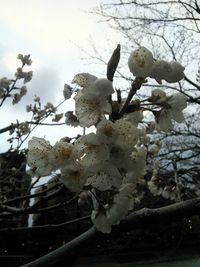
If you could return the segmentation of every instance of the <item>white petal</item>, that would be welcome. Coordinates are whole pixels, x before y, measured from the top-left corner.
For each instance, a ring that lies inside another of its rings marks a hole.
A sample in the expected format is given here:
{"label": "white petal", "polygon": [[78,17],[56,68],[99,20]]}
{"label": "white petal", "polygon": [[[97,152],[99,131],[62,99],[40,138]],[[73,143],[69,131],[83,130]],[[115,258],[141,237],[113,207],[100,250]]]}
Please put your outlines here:
{"label": "white petal", "polygon": [[[87,94],[101,97],[107,97],[111,95],[114,91],[112,84],[112,82],[107,79],[103,78],[98,78],[100,79],[97,79],[88,87],[84,89],[83,93],[86,94],[86,98],[87,97]],[[92,97],[90,96],[88,96],[88,97]]]}
{"label": "white petal", "polygon": [[163,79],[165,79],[166,76],[172,71],[171,69],[171,65],[167,62],[163,60],[158,60],[154,62],[151,72],[149,76],[152,78],[153,78],[160,84],[161,84]]}
{"label": "white petal", "polygon": [[90,166],[98,164],[108,159],[109,157],[109,150],[107,145],[105,144],[100,143],[96,134],[92,133],[89,134],[84,136],[83,136],[76,140],[75,145],[78,155],[78,159],[81,165],[84,166]]}
{"label": "white petal", "polygon": [[148,77],[151,72],[152,66],[153,68],[154,61],[152,53],[147,49],[144,47],[140,47],[140,48],[132,52],[128,60],[128,64],[130,71],[134,76],[139,77]]}
{"label": "white petal", "polygon": [[97,79],[97,77],[88,73],[78,73],[80,74],[76,74],[73,79],[72,82],[73,83],[74,83],[80,86],[81,87],[87,87]]}
{"label": "white petal", "polygon": [[113,187],[119,188],[119,185],[120,187],[122,181],[122,177],[117,168],[113,165],[111,163],[103,162],[104,163],[100,164],[94,168],[93,168],[92,172],[94,172],[94,174],[89,177],[86,184],[90,184],[95,188],[102,191],[110,189]]}
{"label": "white petal", "polygon": [[172,69],[170,73],[169,72],[167,76],[166,74],[165,80],[170,83],[174,83],[179,81],[183,79],[184,77],[184,72],[183,72],[185,68],[179,63],[175,61],[171,61],[170,63],[171,69]]}
{"label": "white petal", "polygon": [[92,211],[91,218],[92,221],[97,229],[98,230],[102,232],[103,233],[110,233],[111,231],[111,225],[109,221],[105,215],[96,211]]}
{"label": "white petal", "polygon": [[46,176],[50,174],[52,172],[53,168],[53,167],[49,159],[49,157],[52,147],[49,142],[42,138],[33,137],[28,143],[28,150],[27,163],[32,169],[35,174],[39,176]]}
{"label": "white petal", "polygon": [[109,120],[102,120],[97,126],[97,132],[96,132],[98,137],[101,142],[108,144],[112,143],[117,137],[117,132],[115,128],[115,124]]}
{"label": "white petal", "polygon": [[61,140],[61,141],[56,142],[56,143],[53,147],[50,153],[50,159],[53,165],[58,169],[59,168],[65,167],[65,165],[71,163],[75,160],[76,152],[73,145],[67,142]]}
{"label": "white petal", "polygon": [[181,93],[176,93],[174,94],[169,97],[167,102],[168,102],[171,107],[172,108],[178,110],[182,110],[186,108],[187,106],[187,97]]}
{"label": "white petal", "polygon": [[72,165],[70,166],[66,166],[66,167],[62,169],[61,178],[61,179],[63,183],[71,192],[75,192],[79,193],[81,190],[84,184],[85,184],[86,178],[84,171],[82,168],[76,165]]}
{"label": "white petal", "polygon": [[154,102],[152,103],[159,104],[165,102],[167,100],[167,96],[165,92],[163,90],[159,89],[154,89],[151,94],[151,98],[150,96],[149,101]]}
{"label": "white petal", "polygon": [[132,194],[134,187],[132,184],[124,184],[120,189],[119,193],[115,195],[114,200],[114,202],[110,209],[107,212],[107,217],[109,221],[112,225],[117,223],[122,219],[123,219],[128,212],[130,207],[132,196]]}
{"label": "white petal", "polygon": [[116,120],[115,124],[118,134],[117,140],[114,143],[126,150],[132,150],[136,143],[137,143],[139,136],[139,130],[133,125],[128,121],[121,119],[117,121]]}
{"label": "white petal", "polygon": [[168,110],[163,109],[160,115],[159,120],[157,124],[157,130],[160,130],[166,132],[172,129],[173,129],[173,125],[171,119],[170,111]]}
{"label": "white petal", "polygon": [[174,110],[170,112],[174,115],[172,117],[176,122],[180,123],[184,121],[185,119],[182,111],[178,111]]}
{"label": "white petal", "polygon": [[101,115],[98,102],[96,99],[86,99],[83,95],[77,99],[75,105],[75,109],[76,115],[82,127],[89,127],[96,124],[98,121]]}

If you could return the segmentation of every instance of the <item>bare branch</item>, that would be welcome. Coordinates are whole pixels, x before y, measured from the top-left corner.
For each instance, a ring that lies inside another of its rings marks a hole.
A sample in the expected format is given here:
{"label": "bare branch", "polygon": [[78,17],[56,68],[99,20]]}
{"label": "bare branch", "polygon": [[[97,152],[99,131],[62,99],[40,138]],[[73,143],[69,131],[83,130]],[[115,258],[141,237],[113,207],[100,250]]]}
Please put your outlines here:
{"label": "bare branch", "polygon": [[200,85],[197,84],[192,81],[186,76],[184,78],[187,82],[191,84],[199,90],[200,90]]}
{"label": "bare branch", "polygon": [[57,229],[61,229],[69,225],[86,220],[90,219],[91,216],[89,215],[88,215],[68,221],[62,223],[56,224],[39,225],[37,226],[27,227],[7,228],[1,228],[0,231],[1,234],[6,234],[12,232],[12,233],[16,233],[25,234],[30,233],[32,234],[41,232],[41,230],[52,231],[56,231]]}

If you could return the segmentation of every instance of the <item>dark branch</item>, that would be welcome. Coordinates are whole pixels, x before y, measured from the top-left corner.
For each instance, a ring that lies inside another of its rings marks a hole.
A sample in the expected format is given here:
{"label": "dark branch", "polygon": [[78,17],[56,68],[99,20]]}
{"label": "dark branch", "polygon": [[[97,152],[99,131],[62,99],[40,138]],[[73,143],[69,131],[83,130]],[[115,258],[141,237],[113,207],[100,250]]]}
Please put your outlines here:
{"label": "dark branch", "polygon": [[39,267],[44,266],[42,267],[49,266],[55,266],[55,264],[60,262],[61,261],[66,258],[67,254],[69,253],[76,248],[90,240],[94,237],[97,232],[96,228],[94,226],[79,236],[74,239],[63,246],[49,253],[34,261],[24,265],[21,267]]}
{"label": "dark branch", "polygon": [[[199,214],[200,210],[200,198],[196,198],[163,207],[154,209],[149,209],[145,208],[138,211],[136,211],[129,215],[126,219],[122,221],[120,225],[114,227],[124,230],[132,229],[135,227],[141,228],[141,227],[149,225],[150,223],[159,224],[170,222],[173,217],[173,221],[175,221],[188,217]],[[86,241],[88,241],[95,237],[98,232],[94,226],[93,227],[68,243],[46,255],[45,255],[38,259],[21,267],[42,267],[55,266],[55,263],[58,263],[64,259],[74,250],[82,245],[85,245]]]}

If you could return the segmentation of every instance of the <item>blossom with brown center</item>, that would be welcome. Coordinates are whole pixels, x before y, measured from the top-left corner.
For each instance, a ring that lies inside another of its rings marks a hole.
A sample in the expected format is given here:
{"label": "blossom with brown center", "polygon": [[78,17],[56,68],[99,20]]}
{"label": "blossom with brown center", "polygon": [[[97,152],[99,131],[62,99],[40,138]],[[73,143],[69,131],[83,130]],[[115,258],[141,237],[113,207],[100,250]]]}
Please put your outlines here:
{"label": "blossom with brown center", "polygon": [[129,57],[128,62],[129,69],[132,74],[137,77],[141,77],[143,78],[148,77],[151,72],[152,66],[153,68],[154,61],[152,53],[146,48],[145,47],[141,47],[131,53]]}

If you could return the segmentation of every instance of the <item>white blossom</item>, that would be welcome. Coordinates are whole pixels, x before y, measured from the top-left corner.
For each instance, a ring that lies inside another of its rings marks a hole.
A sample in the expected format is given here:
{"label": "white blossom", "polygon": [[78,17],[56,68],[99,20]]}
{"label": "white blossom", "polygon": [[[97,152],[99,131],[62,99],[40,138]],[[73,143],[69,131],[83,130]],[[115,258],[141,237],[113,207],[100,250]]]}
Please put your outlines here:
{"label": "white blossom", "polygon": [[148,187],[150,191],[154,196],[158,195],[158,188],[152,180],[148,181],[147,185],[148,183]]}
{"label": "white blossom", "polygon": [[162,84],[162,80],[166,80],[166,76],[167,78],[168,76],[172,71],[172,68],[170,64],[170,63],[167,62],[163,60],[158,60],[156,61],[155,61],[152,68],[149,76],[152,78],[153,78],[160,84]]}
{"label": "white blossom", "polygon": [[22,86],[20,89],[20,95],[22,96],[26,95],[27,91],[27,90],[26,86]]}
{"label": "white blossom", "polygon": [[57,109],[58,108],[54,107],[53,103],[49,102],[48,101],[44,107],[44,110],[53,112],[54,113],[55,113]]}
{"label": "white blossom", "polygon": [[146,133],[149,134],[153,133],[153,132],[155,129],[156,125],[155,121],[150,121],[147,125],[146,129]]}
{"label": "white blossom", "polygon": [[156,126],[156,130],[161,131],[167,132],[168,131],[172,129],[173,129],[173,125],[172,120],[173,115],[171,113],[169,109],[167,109],[163,108],[158,114],[158,116],[156,116],[156,122],[157,122]]}
{"label": "white blossom", "polygon": [[19,79],[23,79],[25,77],[25,73],[24,73],[22,68],[20,67],[18,68],[17,69],[17,70],[15,74],[16,78]]}
{"label": "white blossom", "polygon": [[163,90],[159,89],[154,89],[153,91],[152,89],[151,96],[148,100],[154,104],[161,104],[167,101],[167,96],[165,92]]}
{"label": "white blossom", "polygon": [[71,83],[74,83],[80,86],[81,87],[87,87],[94,82],[97,78],[97,77],[88,73],[78,73],[80,74],[76,74],[73,79]]}
{"label": "white blossom", "polygon": [[175,61],[172,61],[168,64],[170,64],[171,70],[165,77],[165,80],[169,83],[174,83],[179,81],[183,79],[184,77],[184,72],[183,72],[185,68],[179,63]]}
{"label": "white blossom", "polygon": [[100,164],[89,170],[92,174],[90,175],[89,176],[87,180],[86,185],[90,185],[95,188],[102,191],[110,189],[114,187],[115,188],[119,188],[121,184],[122,180],[122,177],[117,167],[113,165],[109,162],[104,162]]}
{"label": "white blossom", "polygon": [[143,110],[137,110],[139,111],[130,112],[132,113],[125,114],[123,119],[128,121],[132,123],[133,125],[137,127],[139,122],[143,122],[142,121],[144,117],[143,114]]}
{"label": "white blossom", "polygon": [[79,126],[79,122],[77,118],[73,113],[73,111],[69,111],[65,113],[65,118],[66,116],[65,120],[65,123],[68,125],[75,127]]}
{"label": "white blossom", "polygon": [[24,83],[26,83],[30,81],[31,81],[33,75],[33,71],[27,71],[29,72],[24,72]]}
{"label": "white blossom", "polygon": [[152,176],[151,180],[147,182],[150,192],[155,196],[161,196],[166,199],[169,199],[173,201],[177,200],[178,194],[177,196],[177,191],[176,186],[172,185],[164,185],[160,179],[154,176]]}
{"label": "white blossom", "polygon": [[71,144],[65,141],[59,140],[61,141],[56,142],[56,144],[52,147],[50,155],[50,159],[55,168],[64,168],[68,163],[68,165],[73,163],[74,162],[75,162],[76,155],[76,151],[73,144]]}
{"label": "white blossom", "polygon": [[146,156],[147,152],[145,147],[143,146],[139,147],[135,147],[131,154],[126,158],[126,163],[125,168],[126,166],[127,171],[131,171],[131,175],[126,176],[123,181],[123,183],[134,183],[139,179],[143,178],[146,173]]}
{"label": "white blossom", "polygon": [[86,97],[90,99],[92,98],[99,97],[106,98],[111,95],[114,91],[112,84],[112,82],[107,79],[103,78],[99,78],[97,79],[87,87],[85,87],[83,88],[83,92]]}
{"label": "white blossom", "polygon": [[154,62],[153,56],[151,52],[146,48],[145,47],[141,47],[131,53],[129,57],[128,62],[129,69],[132,74],[137,77],[142,77],[144,78],[148,76],[151,72]]}
{"label": "white blossom", "polygon": [[152,144],[149,148],[149,152],[151,156],[154,156],[158,154],[160,149],[160,146],[156,144]]}
{"label": "white blossom", "polygon": [[22,123],[19,124],[19,129],[21,134],[24,135],[28,134],[30,131],[30,127],[28,123],[26,122]]}
{"label": "white blossom", "polygon": [[[63,93],[65,100],[70,98],[75,91],[75,110],[65,112],[65,121],[67,125],[87,127],[95,126],[96,131],[73,138],[66,137],[57,142],[52,146],[46,139],[33,137],[28,144],[29,150],[27,160],[31,172],[38,177],[50,175],[52,171],[58,171],[62,182],[69,190],[79,196],[78,204],[93,203],[93,208],[91,219],[97,229],[104,233],[110,233],[113,225],[117,224],[127,216],[130,210],[134,209],[134,204],[140,201],[143,196],[138,185],[146,185],[145,175],[147,170],[147,154],[153,157],[159,153],[159,143],[151,144],[147,133],[152,133],[155,128],[166,131],[172,128],[173,121],[182,122],[184,118],[183,110],[187,105],[185,95],[178,93],[169,96],[161,89],[152,90],[150,98],[138,99],[135,95],[131,102],[131,91],[127,100],[121,98],[121,91],[118,90],[117,100],[113,101],[111,97],[114,91],[112,82],[105,78],[99,78],[88,73],[77,73],[71,82],[75,85],[75,90],[65,83]],[[184,76],[184,67],[176,61],[168,62],[161,60],[154,60],[152,53],[146,47],[141,47],[132,52],[128,60],[128,65],[131,73],[138,78],[138,90],[145,77],[151,77],[161,84],[163,80],[170,83],[180,81]],[[158,172],[158,166],[156,160],[152,161],[153,174],[151,180],[147,183],[152,194],[175,200],[177,196],[176,186],[160,181],[156,176]],[[42,110],[39,98],[34,98],[35,104],[27,106],[27,112],[32,111],[34,120],[47,113],[54,116],[53,121],[58,121],[64,114],[56,114],[57,108],[49,101]],[[16,77],[26,82],[30,80],[33,72],[23,72],[23,68],[17,68]],[[155,117],[156,124],[143,120],[143,116],[149,109]],[[22,87],[19,94],[12,95],[16,103],[26,92],[26,88]],[[0,80],[0,89],[5,90],[4,86],[9,89],[10,83],[6,80]],[[18,58],[25,64],[31,63],[28,56],[26,57],[20,54]],[[28,124],[18,127],[22,134],[28,132]],[[131,87],[134,91],[134,82]]]}
{"label": "white blossom", "polygon": [[110,81],[104,78],[98,78],[88,73],[80,73],[75,76],[72,82],[78,84],[82,89],[77,94],[74,98],[75,100],[75,112],[78,119],[82,127],[89,127],[96,124],[103,118],[105,114],[111,114],[112,109],[110,104],[108,98],[114,91],[112,84]]}
{"label": "white blossom", "polygon": [[102,97],[96,97],[88,99],[82,92],[79,92],[75,98],[75,112],[81,126],[84,127],[89,127],[96,124],[103,118],[105,114],[111,114],[112,109],[110,104],[106,98]]}
{"label": "white blossom", "polygon": [[61,179],[63,183],[70,191],[78,193],[81,191],[86,181],[86,177],[84,169],[77,163],[76,164],[68,165],[67,165],[62,169],[61,174]]}
{"label": "white blossom", "polygon": [[50,141],[47,141],[43,138],[33,137],[28,143],[28,150],[27,163],[31,168],[36,176],[46,176],[52,173],[53,167],[49,159],[50,158],[50,154],[52,147],[49,142]]}
{"label": "white blossom", "polygon": [[14,105],[20,102],[20,101],[22,97],[19,93],[15,93],[14,95],[13,93],[13,97],[12,104]]}
{"label": "white blossom", "polygon": [[155,79],[159,84],[162,84],[162,80],[164,80],[168,82],[169,83],[174,83],[179,81],[184,78],[184,72],[183,72],[185,68],[179,63],[176,61],[167,62],[163,60],[158,60],[154,62],[153,66],[149,75],[150,77]]}
{"label": "white blossom", "polygon": [[119,192],[114,197],[113,203],[111,207],[107,212],[107,217],[111,225],[119,223],[120,220],[124,219],[128,212],[130,208],[132,197],[132,193],[134,188],[133,184],[129,183],[125,184],[124,184],[120,187]]}
{"label": "white blossom", "polygon": [[104,171],[102,171],[97,173],[92,176],[90,176],[87,180],[86,185],[90,185],[95,188],[101,191],[107,190],[111,188],[112,186],[112,180],[113,178],[108,176]]}
{"label": "white blossom", "polygon": [[99,123],[98,124],[96,128],[97,128],[96,133],[100,141],[103,143],[109,144],[114,143],[118,135],[115,123],[112,122],[112,121],[104,119]]}
{"label": "white blossom", "polygon": [[13,97],[12,104],[14,105],[18,103],[22,98],[25,94],[26,96],[27,90],[26,86],[22,86],[20,89],[20,92],[18,93],[13,94],[12,97]]}
{"label": "white blossom", "polygon": [[32,60],[30,59],[30,55],[26,55],[18,54],[17,59],[21,60],[22,64],[31,65],[32,64]]}
{"label": "white blossom", "polygon": [[91,215],[91,219],[95,226],[97,230],[101,231],[103,233],[110,233],[111,231],[111,225],[107,217],[105,212],[100,212],[97,210],[93,210]]}
{"label": "white blossom", "polygon": [[167,103],[172,107],[170,108],[174,110],[176,109],[177,111],[181,111],[187,107],[187,98],[184,94],[180,93],[176,93],[168,97]]}
{"label": "white blossom", "polygon": [[156,118],[157,122],[157,130],[167,131],[173,128],[172,119],[179,123],[183,121],[184,120],[184,116],[182,110],[186,108],[187,106],[187,97],[179,92],[168,97],[166,102],[168,106],[166,108],[162,108],[158,114]]}
{"label": "white blossom", "polygon": [[96,228],[103,233],[110,233],[111,231],[111,226],[115,224],[119,223],[120,220],[124,219],[128,212],[131,206],[132,200],[132,194],[133,188],[134,188],[132,184],[124,184],[119,190],[119,191],[114,197],[112,205],[105,205],[96,209],[92,211],[91,218]]}
{"label": "white blossom", "polygon": [[109,158],[109,150],[106,144],[102,144],[94,133],[90,133],[90,134],[79,137],[75,142],[75,148],[77,152],[78,156],[78,160],[81,165],[86,167],[95,165],[101,163]]}
{"label": "white blossom", "polygon": [[138,140],[140,132],[138,128],[134,126],[131,122],[121,119],[117,121],[116,120],[115,124],[118,135],[117,140],[116,138],[115,144],[125,150],[132,150],[136,144]]}
{"label": "white blossom", "polygon": [[4,77],[0,79],[0,89],[8,89],[10,85],[10,84],[13,82],[5,77]]}

